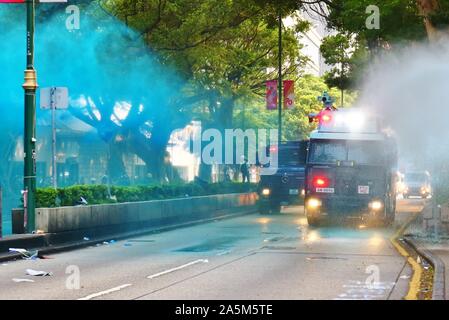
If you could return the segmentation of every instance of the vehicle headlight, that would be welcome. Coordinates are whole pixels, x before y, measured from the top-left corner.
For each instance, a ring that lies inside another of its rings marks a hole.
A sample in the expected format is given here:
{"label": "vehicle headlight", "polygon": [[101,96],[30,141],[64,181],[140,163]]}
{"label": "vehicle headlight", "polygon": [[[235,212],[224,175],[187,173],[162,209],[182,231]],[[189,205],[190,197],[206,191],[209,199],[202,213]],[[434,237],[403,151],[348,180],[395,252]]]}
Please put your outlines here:
{"label": "vehicle headlight", "polygon": [[262,190],[262,195],[267,196],[269,196],[271,192],[270,189],[266,188]]}
{"label": "vehicle headlight", "polygon": [[322,204],[320,200],[313,198],[312,198],[308,200],[307,205],[310,208],[314,209],[320,207]]}
{"label": "vehicle headlight", "polygon": [[383,208],[383,203],[380,201],[372,201],[369,205],[370,209],[377,211]]}

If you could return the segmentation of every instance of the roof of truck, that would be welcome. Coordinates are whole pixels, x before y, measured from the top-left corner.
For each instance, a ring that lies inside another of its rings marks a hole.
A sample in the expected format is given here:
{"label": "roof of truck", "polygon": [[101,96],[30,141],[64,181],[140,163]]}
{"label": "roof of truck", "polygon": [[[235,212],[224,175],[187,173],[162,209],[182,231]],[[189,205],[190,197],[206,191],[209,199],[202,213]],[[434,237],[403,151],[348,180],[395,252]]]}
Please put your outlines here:
{"label": "roof of truck", "polygon": [[316,130],[311,133],[310,139],[333,140],[348,140],[377,141],[381,141],[385,140],[386,136],[380,133],[349,133],[345,132],[341,133],[337,132],[320,132]]}

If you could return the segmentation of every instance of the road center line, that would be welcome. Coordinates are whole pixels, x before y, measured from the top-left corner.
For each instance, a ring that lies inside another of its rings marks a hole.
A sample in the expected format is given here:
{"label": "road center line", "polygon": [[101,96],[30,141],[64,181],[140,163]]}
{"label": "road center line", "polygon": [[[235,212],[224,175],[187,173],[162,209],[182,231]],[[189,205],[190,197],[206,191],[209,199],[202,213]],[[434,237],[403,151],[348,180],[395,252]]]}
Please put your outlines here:
{"label": "road center line", "polygon": [[114,292],[119,291],[125,288],[132,286],[132,284],[125,284],[111,289],[96,293],[89,295],[83,298],[77,299],[80,300],[90,300],[94,298],[109,294]]}
{"label": "road center line", "polygon": [[151,275],[146,278],[150,279],[153,279],[161,276],[170,273],[186,268],[190,266],[195,265],[201,263],[206,263],[210,262],[206,259],[198,259],[200,260],[193,261],[189,263],[167,270],[163,271],[159,273]]}

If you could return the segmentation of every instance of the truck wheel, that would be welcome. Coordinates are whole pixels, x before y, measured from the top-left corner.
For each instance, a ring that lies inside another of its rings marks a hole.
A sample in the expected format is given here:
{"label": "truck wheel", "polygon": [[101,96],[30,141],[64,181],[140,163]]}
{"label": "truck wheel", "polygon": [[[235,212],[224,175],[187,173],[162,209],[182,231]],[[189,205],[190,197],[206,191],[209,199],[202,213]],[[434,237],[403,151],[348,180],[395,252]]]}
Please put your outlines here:
{"label": "truck wheel", "polygon": [[323,225],[323,221],[320,219],[313,217],[308,216],[307,218],[308,224],[311,227],[321,227]]}
{"label": "truck wheel", "polygon": [[270,213],[270,210],[268,206],[259,206],[259,209],[258,207],[259,214],[264,215],[266,215]]}
{"label": "truck wheel", "polygon": [[385,217],[386,218],[382,219],[382,226],[385,227],[389,227],[394,223],[395,219],[395,203],[394,203],[392,208],[389,206],[385,213]]}
{"label": "truck wheel", "polygon": [[282,213],[281,212],[281,205],[279,204],[272,204],[271,207],[271,213],[276,214]]}

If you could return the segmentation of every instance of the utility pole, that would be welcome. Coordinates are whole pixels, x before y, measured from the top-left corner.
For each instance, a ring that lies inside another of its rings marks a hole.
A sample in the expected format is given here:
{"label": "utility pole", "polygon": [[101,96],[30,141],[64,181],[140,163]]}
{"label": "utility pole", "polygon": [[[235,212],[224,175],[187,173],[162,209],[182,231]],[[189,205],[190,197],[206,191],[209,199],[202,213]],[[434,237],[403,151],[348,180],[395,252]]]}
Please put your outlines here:
{"label": "utility pole", "polygon": [[56,141],[56,103],[55,98],[57,88],[53,87],[51,88],[50,89],[50,97],[52,124],[52,181],[54,189],[57,190],[57,168]]}
{"label": "utility pole", "polygon": [[345,53],[343,45],[342,44],[341,52],[341,56],[342,60],[341,65],[341,76],[340,80],[341,92],[341,108],[345,107],[344,106],[344,97],[343,78],[345,74],[345,61],[344,63],[345,57]]}
{"label": "utility pole", "polygon": [[283,84],[282,73],[282,37],[282,16],[281,7],[279,4],[278,21],[279,25],[278,48],[279,53],[278,54],[278,110],[278,143],[281,144],[282,140],[282,102],[283,92],[282,88]]}
{"label": "utility pole", "polygon": [[35,230],[35,202],[36,180],[36,106],[37,75],[34,66],[34,42],[35,20],[35,0],[26,0],[27,27],[26,34],[26,39],[27,64],[25,72],[25,82],[23,85],[25,92],[24,139],[24,204],[26,220],[26,228],[29,234]]}
{"label": "utility pole", "polygon": [[2,200],[3,200],[2,197],[2,188],[0,185],[0,239],[1,239],[3,235],[2,222],[3,213]]}

